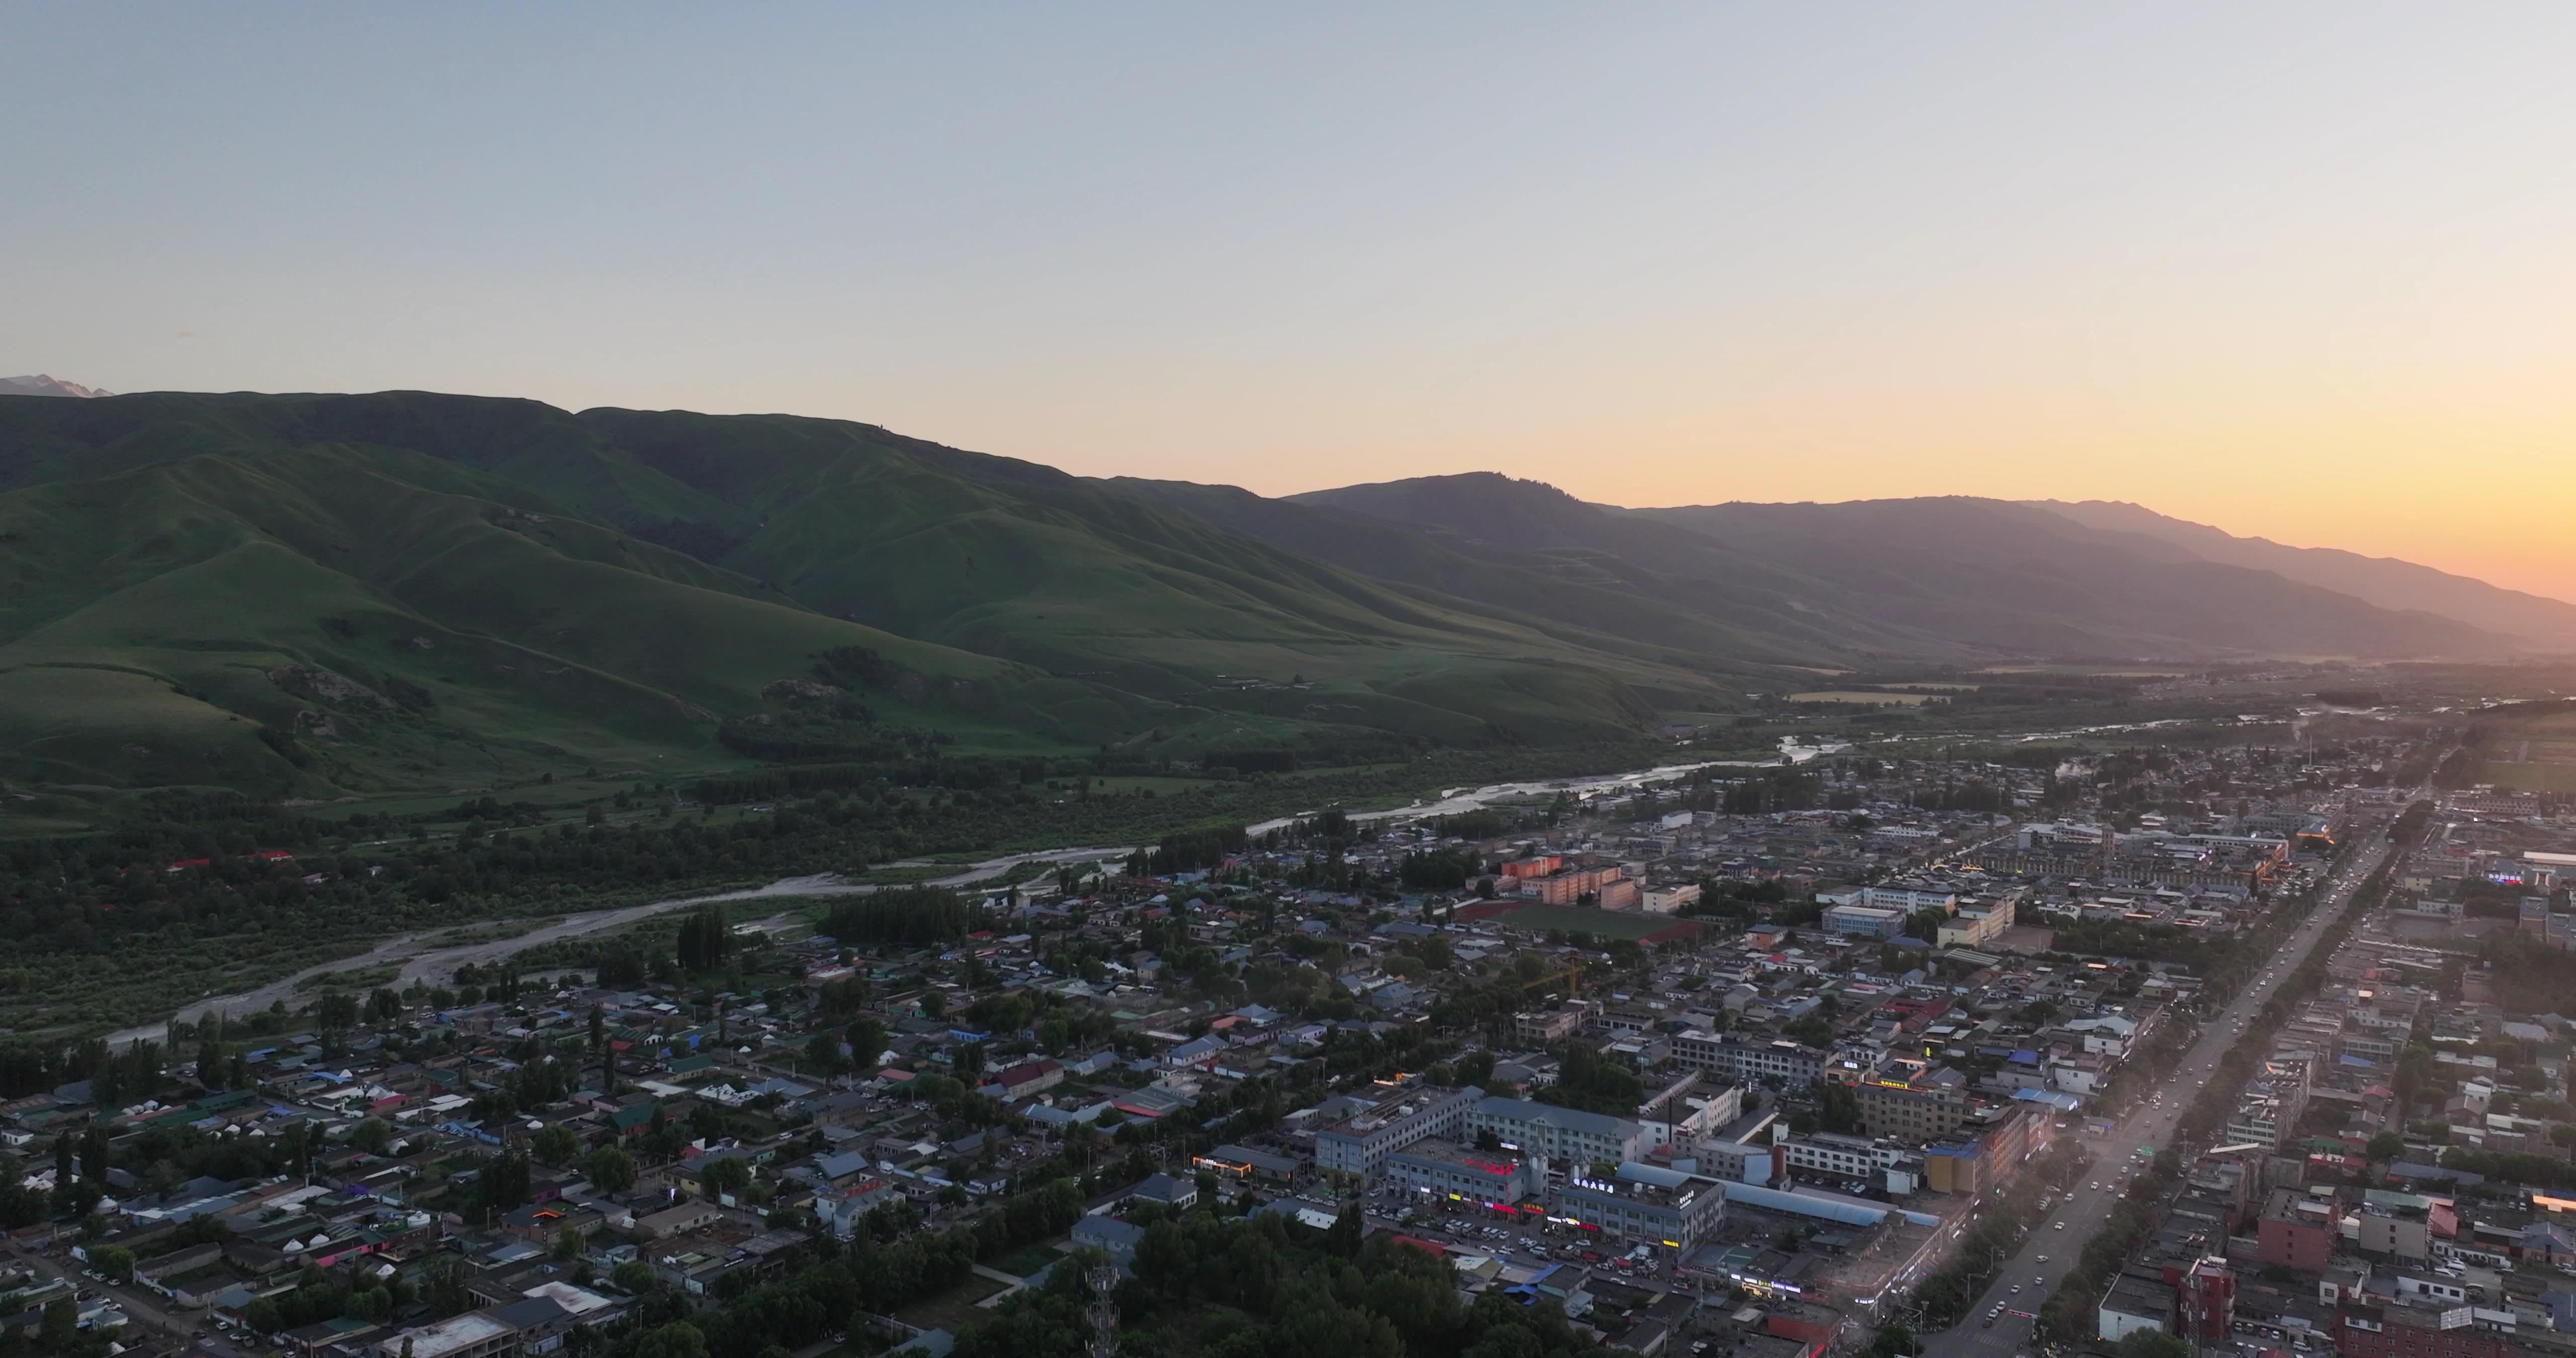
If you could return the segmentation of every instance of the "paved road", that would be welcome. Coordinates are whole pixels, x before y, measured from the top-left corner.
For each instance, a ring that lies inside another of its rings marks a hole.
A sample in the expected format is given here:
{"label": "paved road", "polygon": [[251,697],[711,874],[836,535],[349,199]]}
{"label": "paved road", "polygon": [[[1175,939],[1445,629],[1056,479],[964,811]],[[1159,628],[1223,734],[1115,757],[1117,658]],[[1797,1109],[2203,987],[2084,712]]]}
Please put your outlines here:
{"label": "paved road", "polygon": [[167,1310],[161,1299],[143,1288],[101,1283],[77,1271],[81,1264],[63,1252],[47,1255],[23,1246],[12,1251],[14,1258],[35,1270],[42,1277],[67,1279],[72,1286],[94,1296],[103,1296],[116,1303],[128,1318],[127,1341],[129,1345],[141,1333],[157,1332],[183,1341],[190,1337],[200,1322]]}
{"label": "paved road", "polygon": [[[2166,1147],[2182,1111],[2207,1081],[2219,1058],[2242,1037],[2253,1015],[2308,954],[2324,931],[2348,907],[2354,891],[2387,855],[2388,845],[2378,839],[2334,874],[2308,920],[2283,945],[2272,964],[2226,1008],[2206,1021],[2200,1038],[2164,1084],[2108,1138],[2085,1137],[2094,1159],[2087,1181],[2059,1203],[2010,1260],[2003,1262],[1966,1320],[1951,1330],[1927,1337],[1922,1346],[1923,1358],[2006,1358],[2031,1346],[2031,1320],[2011,1315],[2012,1310],[2035,1311],[2105,1221],[2118,1194],[2141,1164],[2136,1154],[2141,1146]],[[2007,1304],[2007,1313],[1985,1329],[1985,1314],[1997,1301]],[[2385,827],[2373,824],[2367,833],[2377,834]]]}
{"label": "paved road", "polygon": [[[403,989],[416,980],[433,985],[446,983],[462,965],[490,966],[532,946],[613,929],[662,913],[709,903],[866,894],[879,889],[876,885],[847,883],[831,873],[784,879],[756,888],[675,898],[628,907],[564,916],[512,937],[441,947],[433,940],[499,921],[472,921],[391,936],[363,953],[311,966],[254,989],[236,994],[202,999],[183,1008],[177,1017],[193,1023],[215,1013],[230,1017],[268,1008],[281,999],[293,1007],[311,998],[297,983],[320,973],[401,964],[392,986]],[[1022,863],[1085,863],[1124,858],[1134,851],[1130,846],[1094,846],[1015,854],[981,861],[929,884],[962,887],[995,877]],[[112,1032],[109,1042],[120,1049],[142,1039],[162,1039],[167,1025],[158,1023]]]}

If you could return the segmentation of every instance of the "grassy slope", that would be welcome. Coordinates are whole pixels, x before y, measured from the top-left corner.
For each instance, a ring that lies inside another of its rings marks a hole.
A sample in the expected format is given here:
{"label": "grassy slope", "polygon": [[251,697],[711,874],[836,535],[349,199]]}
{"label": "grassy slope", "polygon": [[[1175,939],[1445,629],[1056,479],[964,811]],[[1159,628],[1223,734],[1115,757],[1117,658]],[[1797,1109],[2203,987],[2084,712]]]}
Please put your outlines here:
{"label": "grassy slope", "polygon": [[[1596,738],[1652,719],[1626,686],[1634,681],[1705,691],[1679,656],[1608,657],[1500,610],[1394,587],[1036,465],[952,450],[860,425],[785,417],[730,418],[601,410],[582,414],[617,447],[712,496],[758,509],[768,526],[724,560],[824,610],[987,653],[1000,654],[1198,704],[1358,722],[1454,740],[1480,738],[1497,725],[1528,739]],[[1290,710],[1213,686],[1220,677],[1284,680],[1303,675],[1324,691]]]}
{"label": "grassy slope", "polygon": [[[714,716],[758,709],[764,684],[808,674],[815,651],[860,644],[927,676],[980,683],[1026,712],[980,716],[937,701],[868,695],[887,718],[956,730],[990,747],[1021,747],[1124,734],[1139,718],[1132,705],[1020,667],[826,618],[709,566],[594,526],[417,487],[334,452],[276,454],[253,462],[203,456],[98,480],[27,487],[0,497],[0,728],[11,733],[12,774],[60,782],[224,784],[274,791],[381,786],[387,779],[477,780],[519,769],[681,757],[730,763],[711,742]],[[432,712],[413,715],[369,696],[333,701],[270,677],[288,664],[331,671],[383,693],[396,678],[436,695]],[[303,740],[319,762],[301,774],[257,738],[260,725],[293,727],[299,710],[330,717],[332,733]],[[1030,733],[1032,715],[1057,721],[1052,741]],[[65,675],[105,684],[102,702]]]}
{"label": "grassy slope", "polygon": [[[1669,663],[1745,670],[1761,663],[1822,664],[1847,660],[1854,648],[1884,648],[1893,637],[1844,631],[1787,603],[1790,582],[1756,562],[1734,562],[1681,581],[1599,553],[1527,550],[1459,533],[1442,533],[1437,519],[1402,521],[1286,499],[1269,499],[1229,486],[1121,478],[1098,483],[1117,493],[1175,506],[1207,521],[1396,585],[1485,603],[1563,640]],[[1689,543],[1689,550],[1710,556],[1705,544]]]}
{"label": "grassy slope", "polygon": [[[58,783],[227,785],[308,795],[466,784],[594,763],[669,769],[739,763],[712,742],[717,720],[764,710],[764,685],[809,674],[816,651],[862,645],[929,681],[863,695],[887,722],[957,734],[969,749],[1065,750],[1142,741],[1179,755],[1364,727],[1453,742],[1589,740],[1622,735],[1656,719],[1638,687],[1723,702],[1679,657],[1608,655],[1480,605],[1380,583],[1037,466],[960,452],[837,421],[598,411],[576,416],[534,403],[390,392],[361,398],[151,395],[94,402],[0,400],[0,734],[0,773]],[[330,700],[283,671],[291,665],[347,676],[375,692]],[[301,769],[260,739],[261,726],[302,731]],[[403,684],[434,694],[431,710],[407,713],[376,697]],[[61,675],[120,676],[85,691]],[[1306,685],[1241,686],[1245,676]]]}

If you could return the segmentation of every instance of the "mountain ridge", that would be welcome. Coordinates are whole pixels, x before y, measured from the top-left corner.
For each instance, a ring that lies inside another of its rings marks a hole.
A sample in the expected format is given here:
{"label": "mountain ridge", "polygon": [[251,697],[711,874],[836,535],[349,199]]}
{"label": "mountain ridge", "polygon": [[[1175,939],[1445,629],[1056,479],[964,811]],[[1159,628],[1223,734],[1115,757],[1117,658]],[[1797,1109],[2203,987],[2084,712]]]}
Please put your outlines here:
{"label": "mountain ridge", "polygon": [[2398,558],[2323,547],[2298,548],[2263,537],[2239,535],[2123,501],[2040,501],[2022,502],[2092,526],[2155,537],[2210,560],[2268,569],[2390,608],[2412,608],[2443,613],[2491,630],[2536,630],[2563,647],[2576,647],[2576,603],[2519,590]]}
{"label": "mountain ridge", "polygon": [[0,395],[19,395],[87,399],[108,397],[114,394],[101,389],[95,389],[40,373],[13,377],[0,377]]}
{"label": "mountain ridge", "polygon": [[0,396],[0,777],[121,786],[215,786],[310,797],[664,759],[697,768],[977,756],[1215,762],[1222,751],[1370,763],[1441,745],[1555,745],[1640,738],[1670,719],[1701,723],[1834,670],[2087,659],[2215,662],[2282,655],[2483,658],[2517,653],[2538,631],[2490,632],[2433,611],[2389,608],[2275,571],[2209,560],[2162,532],[2086,524],[2045,507],[1967,497],[1809,505],[1614,508],[1492,473],[1343,487],[1273,500],[1227,485],[1079,477],[1039,463],[963,450],[849,420],[594,408],[417,392],[273,395],[159,393],[79,400]]}

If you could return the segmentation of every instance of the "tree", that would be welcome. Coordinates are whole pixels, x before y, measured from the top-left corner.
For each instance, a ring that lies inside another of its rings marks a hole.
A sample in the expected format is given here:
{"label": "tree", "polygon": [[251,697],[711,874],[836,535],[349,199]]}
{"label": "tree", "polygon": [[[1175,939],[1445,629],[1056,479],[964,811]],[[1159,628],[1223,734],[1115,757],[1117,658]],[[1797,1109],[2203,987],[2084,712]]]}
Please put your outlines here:
{"label": "tree", "polygon": [[47,1349],[59,1353],[71,1346],[77,1334],[77,1304],[71,1297],[58,1297],[47,1302],[42,1310],[39,1334],[40,1343]]}
{"label": "tree", "polygon": [[751,1174],[748,1162],[737,1156],[726,1156],[705,1165],[699,1174],[701,1185],[709,1195],[738,1195],[750,1185]]}
{"label": "tree", "polygon": [[682,973],[693,974],[711,971],[722,965],[731,941],[730,929],[722,905],[709,905],[691,913],[680,925],[676,949],[676,959]]}
{"label": "tree", "polygon": [[2119,1341],[2114,1350],[2119,1358],[2192,1358],[2192,1347],[2181,1339],[2161,1331],[2139,1330],[2131,1333]]}
{"label": "tree", "polygon": [[537,1160],[548,1165],[559,1167],[570,1163],[580,1152],[579,1138],[571,1129],[558,1124],[550,1124],[534,1134],[531,1143],[532,1153]]}
{"label": "tree", "polygon": [[603,1094],[614,1095],[616,1090],[615,1056],[613,1043],[607,1031],[604,1010],[601,1006],[593,1005],[589,1015],[589,1041],[591,1053],[601,1064]]}
{"label": "tree", "polygon": [[805,1051],[805,1063],[815,1075],[828,1077],[839,1074],[844,1068],[840,1037],[829,1031],[817,1031],[809,1038]]}
{"label": "tree", "polygon": [[486,1214],[497,1215],[525,1204],[530,1199],[531,1177],[528,1159],[522,1154],[506,1152],[491,1157],[483,1164],[477,1186],[477,1203]]}
{"label": "tree", "polygon": [[567,1225],[557,1232],[552,1245],[552,1257],[559,1261],[570,1261],[581,1257],[586,1249],[586,1240],[583,1233],[578,1227]]}
{"label": "tree", "polygon": [[886,1047],[887,1035],[885,1025],[875,1018],[861,1017],[852,1020],[843,1032],[843,1040],[850,1049],[849,1059],[855,1069],[863,1073],[874,1070]]}
{"label": "tree", "polygon": [[134,1261],[133,1253],[124,1247],[108,1245],[91,1246],[87,1251],[88,1259],[93,1268],[113,1279],[122,1282],[130,1280]]}
{"label": "tree", "polygon": [[635,1358],[708,1358],[704,1334],[695,1326],[686,1321],[674,1321],[644,1335],[635,1348]]}
{"label": "tree", "polygon": [[428,1261],[423,1273],[422,1299],[434,1315],[443,1317],[464,1312],[472,1303],[465,1265],[457,1254],[441,1251]]}
{"label": "tree", "polygon": [[112,1155],[110,1143],[104,1127],[94,1122],[84,1128],[79,1149],[80,1168],[82,1177],[93,1182],[103,1183],[108,1170],[112,1167]]}
{"label": "tree", "polygon": [[636,1164],[627,1151],[611,1145],[594,1151],[584,1158],[583,1167],[585,1175],[597,1190],[612,1194],[625,1192],[633,1187],[637,1178]]}
{"label": "tree", "polygon": [[2393,1162],[2405,1153],[2406,1146],[2402,1135],[2393,1130],[2384,1130],[2370,1137],[2365,1150],[2371,1160],[2383,1162]]}
{"label": "tree", "polygon": [[350,1144],[373,1155],[382,1155],[393,1141],[393,1130],[390,1124],[381,1119],[371,1117],[363,1120],[351,1129],[348,1138]]}
{"label": "tree", "polygon": [[655,1277],[650,1267],[641,1261],[630,1259],[619,1263],[612,1268],[608,1279],[611,1285],[626,1293],[639,1296],[654,1290]]}
{"label": "tree", "polygon": [[1819,1127],[1825,1131],[1848,1134],[1860,1132],[1863,1125],[1863,1118],[1856,1093],[1848,1085],[1829,1080],[1816,1082],[1813,1087],[1817,1098]]}

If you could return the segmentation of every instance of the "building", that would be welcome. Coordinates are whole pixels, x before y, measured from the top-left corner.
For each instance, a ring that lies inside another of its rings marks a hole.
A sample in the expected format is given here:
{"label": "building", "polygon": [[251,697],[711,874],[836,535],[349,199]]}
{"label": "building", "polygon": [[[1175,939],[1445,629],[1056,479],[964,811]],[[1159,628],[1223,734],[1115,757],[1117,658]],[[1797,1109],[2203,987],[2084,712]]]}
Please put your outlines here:
{"label": "building", "polygon": [[1835,905],[1822,912],[1822,926],[1830,933],[1844,936],[1886,939],[1894,938],[1904,933],[1909,918],[1904,911],[1856,905]]}
{"label": "building", "polygon": [[1699,902],[1702,893],[1699,884],[1694,882],[1644,888],[1641,897],[1641,908],[1646,913],[1671,914]]}
{"label": "building", "polygon": [[1578,1170],[1548,1189],[1548,1215],[1585,1230],[1594,1230],[1627,1242],[1653,1244],[1684,1251],[1713,1236],[1724,1217],[1727,1195],[1716,1180],[1642,1164],[1622,1163],[1611,1176],[1597,1176]]}
{"label": "building", "polygon": [[1910,1080],[1896,1080],[1878,1074],[1853,1085],[1867,1134],[1923,1141],[1943,1137],[1967,1121],[1971,1105],[1962,1077],[1947,1070],[1927,1073]]}
{"label": "building", "polygon": [[1603,899],[1606,883],[1624,880],[1624,869],[1616,864],[1606,866],[1569,868],[1540,877],[1522,879],[1522,891],[1535,897],[1540,904],[1564,906],[1581,903],[1587,895],[1597,901]]}
{"label": "building", "polygon": [[1195,1178],[1185,1179],[1161,1171],[1149,1176],[1129,1191],[1128,1202],[1140,1201],[1153,1203],[1175,1213],[1182,1212],[1196,1204],[1198,1196]]}
{"label": "building", "polygon": [[1108,1255],[1114,1263],[1125,1265],[1132,1261],[1134,1253],[1144,1234],[1143,1228],[1108,1215],[1086,1215],[1073,1226],[1069,1235],[1073,1245],[1097,1249]]}
{"label": "building", "polygon": [[1673,1055],[1680,1063],[1743,1084],[1767,1081],[1777,1087],[1796,1089],[1821,1077],[1830,1053],[1786,1039],[1766,1039],[1693,1030],[1682,1033],[1674,1040]]}
{"label": "building", "polygon": [[2259,1261],[2303,1273],[2320,1273],[2327,1267],[2336,1242],[2336,1225],[2330,1202],[2286,1188],[2272,1190],[2257,1224]]}
{"label": "building", "polygon": [[2157,1274],[2126,1270],[2115,1278],[2097,1308],[2097,1335],[2103,1340],[2115,1343],[2132,1333],[2145,1332],[2171,1333],[2177,1310],[2175,1289]]}
{"label": "building", "polygon": [[378,1343],[381,1358],[496,1358],[517,1350],[520,1332],[483,1310],[458,1315],[428,1326],[402,1330]]}
{"label": "building", "polygon": [[1936,943],[1942,947],[1981,947],[2014,926],[2016,917],[2016,903],[2011,897],[1991,902],[1972,902],[1960,905],[1954,917],[1939,928]]}
{"label": "building", "polygon": [[2048,1139],[2048,1117],[2026,1106],[2016,1106],[1978,1122],[1964,1125],[1957,1133],[1924,1146],[1925,1186],[1940,1192],[1975,1194],[2000,1185],[2020,1164],[2044,1148]]}
{"label": "building", "polygon": [[1935,888],[1920,888],[1872,886],[1860,889],[1857,900],[1850,903],[1866,908],[1897,911],[1909,914],[1936,909],[1946,915],[1956,913],[1960,907],[1955,893]]}
{"label": "building", "polygon": [[1063,1068],[1052,1059],[1038,1058],[1008,1067],[992,1074],[976,1092],[1006,1102],[1035,1096],[1062,1083],[1066,1076]]}
{"label": "building", "polygon": [[1636,1159],[1642,1150],[1643,1128],[1637,1121],[1493,1095],[1477,1101],[1464,1117],[1468,1132],[1489,1134],[1505,1147],[1548,1159],[1583,1164],[1616,1165]]}
{"label": "building", "polygon": [[1220,1179],[1288,1183],[1295,1178],[1299,1165],[1297,1161],[1229,1143],[1194,1157],[1194,1167],[1216,1174]]}
{"label": "building", "polygon": [[2364,1255],[2416,1264],[2429,1263],[2432,1256],[2432,1227],[2429,1210],[2418,1204],[2375,1202],[2367,1203],[2358,1215],[2356,1247]]}
{"label": "building", "polygon": [[2518,1348],[2509,1334],[2477,1327],[2473,1308],[2465,1305],[2436,1307],[2393,1302],[2384,1305],[2348,1304],[2336,1310],[2334,1338],[2341,1358],[2514,1358]]}
{"label": "building", "polygon": [[1782,1143],[1789,1167],[1846,1179],[1877,1181],[1882,1170],[1901,1164],[1906,1157],[1899,1148],[1865,1139],[1827,1132],[1817,1132]]}
{"label": "building", "polygon": [[1486,1151],[1440,1139],[1424,1139],[1388,1157],[1383,1175],[1390,1183],[1408,1190],[1427,1202],[1514,1210],[1522,1201],[1542,1198],[1547,1178],[1540,1158],[1511,1151]]}
{"label": "building", "polygon": [[1515,1034],[1521,1042],[1534,1046],[1545,1046],[1562,1041],[1581,1031],[1589,1015],[1589,1009],[1580,1005],[1570,1005],[1551,1011],[1519,1013],[1515,1015]]}
{"label": "building", "polygon": [[1375,1178],[1389,1155],[1429,1136],[1456,1140],[1465,1129],[1466,1118],[1481,1096],[1481,1090],[1420,1086],[1387,1094],[1366,1109],[1316,1133],[1316,1163],[1321,1169]]}
{"label": "building", "polygon": [[2202,1257],[2185,1272],[2176,1286],[2177,1319],[2181,1335],[2197,1349],[2213,1347],[2224,1348],[2232,1344],[2231,1326],[2235,1316],[2236,1285],[2233,1273],[2223,1256]]}

